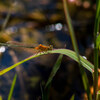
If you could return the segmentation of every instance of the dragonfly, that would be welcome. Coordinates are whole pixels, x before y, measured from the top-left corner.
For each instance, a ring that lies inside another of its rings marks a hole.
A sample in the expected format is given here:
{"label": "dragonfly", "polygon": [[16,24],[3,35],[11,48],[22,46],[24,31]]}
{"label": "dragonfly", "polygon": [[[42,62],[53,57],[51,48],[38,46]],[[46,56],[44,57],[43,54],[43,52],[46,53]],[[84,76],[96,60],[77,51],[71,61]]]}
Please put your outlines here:
{"label": "dragonfly", "polygon": [[37,52],[42,52],[46,51],[54,49],[53,48],[53,46],[51,45],[47,46],[40,44],[38,46],[34,45],[26,45],[22,43],[14,41],[10,41],[6,43],[0,43],[0,46],[15,47],[28,48],[29,48],[39,51]]}

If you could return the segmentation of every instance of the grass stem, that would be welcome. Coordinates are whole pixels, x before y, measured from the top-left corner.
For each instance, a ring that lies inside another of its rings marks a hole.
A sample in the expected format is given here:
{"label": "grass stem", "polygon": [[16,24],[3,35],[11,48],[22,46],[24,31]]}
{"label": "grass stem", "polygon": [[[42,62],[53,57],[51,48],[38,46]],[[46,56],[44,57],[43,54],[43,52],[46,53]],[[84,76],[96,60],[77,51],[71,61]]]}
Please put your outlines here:
{"label": "grass stem", "polygon": [[67,25],[68,25],[68,27],[70,35],[72,41],[73,47],[76,53],[79,63],[80,72],[82,76],[82,79],[85,90],[86,91],[88,96],[88,100],[92,100],[92,95],[91,97],[89,86],[88,79],[83,67],[82,66],[79,54],[79,52],[76,40],[73,27],[72,26],[70,16],[68,11],[67,2],[66,0],[63,0],[64,11]]}
{"label": "grass stem", "polygon": [[97,96],[98,84],[98,50],[96,42],[97,36],[99,32],[99,21],[100,7],[100,0],[96,0],[96,15],[94,29],[94,82],[93,80],[94,86],[94,100],[97,100]]}

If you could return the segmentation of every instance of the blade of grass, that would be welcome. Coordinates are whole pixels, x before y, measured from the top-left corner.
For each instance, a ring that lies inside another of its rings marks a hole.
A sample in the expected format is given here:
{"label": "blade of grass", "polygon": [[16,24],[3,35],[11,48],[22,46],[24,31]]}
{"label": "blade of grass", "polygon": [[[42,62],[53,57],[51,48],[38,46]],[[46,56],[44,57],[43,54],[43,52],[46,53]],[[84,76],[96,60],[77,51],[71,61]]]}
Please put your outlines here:
{"label": "blade of grass", "polygon": [[46,54],[48,54],[48,52],[40,52],[42,53],[35,54],[21,61],[20,61],[17,63],[7,68],[5,68],[5,69],[0,71],[0,76],[11,70],[21,64],[22,64],[27,61],[40,56]]}
{"label": "blade of grass", "polygon": [[4,30],[9,20],[11,13],[10,15],[10,11],[9,10],[5,20],[4,21],[4,22],[2,26],[2,32]]}
{"label": "blade of grass", "polygon": [[42,96],[43,96],[42,99],[43,100],[49,100],[49,93],[51,85],[50,83],[47,88],[44,89]]}
{"label": "blade of grass", "polygon": [[80,60],[79,52],[77,44],[75,37],[74,31],[72,26],[71,21],[69,14],[67,5],[67,1],[65,0],[63,0],[64,11],[66,19],[66,23],[68,24],[68,27],[70,35],[72,41],[73,47],[75,51],[78,58],[78,59],[80,70],[82,77],[84,88],[87,93],[88,97],[89,100],[92,100],[92,98],[89,87],[88,79],[83,67],[82,68],[82,64]]}
{"label": "blade of grass", "polygon": [[[76,54],[74,51],[66,49],[58,49],[50,51],[50,53],[59,53],[67,56],[78,62],[79,62]],[[94,72],[94,65],[89,62],[89,61],[85,59],[81,56],[80,55],[80,59],[83,66],[92,73]]]}
{"label": "blade of grass", "polygon": [[70,100],[74,100],[75,96],[75,94],[73,94]]}
{"label": "blade of grass", "polygon": [[98,60],[99,62],[98,55],[98,49],[96,41],[97,41],[96,38],[97,40],[97,36],[99,32],[99,23],[100,9],[100,0],[96,0],[96,15],[94,29],[94,67],[95,65],[94,70],[94,78],[93,82],[94,86],[94,100],[98,99],[97,98],[97,94],[98,84]]}
{"label": "blade of grass", "polygon": [[3,100],[1,94],[0,96],[0,100]]}
{"label": "blade of grass", "polygon": [[[58,53],[63,54],[69,57],[78,62],[78,60],[77,56],[75,52],[67,49],[57,49],[49,51],[45,52],[42,52],[31,56],[13,65],[0,71],[0,76],[11,70],[21,64],[27,61],[40,56],[45,54],[54,53]],[[80,59],[83,66],[84,67],[89,71],[92,73],[94,72],[94,67],[89,61],[85,59],[81,56],[80,55]]]}
{"label": "blade of grass", "polygon": [[42,100],[44,99],[44,92],[43,91],[42,84],[40,82],[40,87],[42,95]]}
{"label": "blade of grass", "polygon": [[10,90],[8,97],[8,99],[6,100],[11,100],[13,92],[15,85],[17,77],[17,74],[14,75],[16,76],[14,76],[12,84]]}
{"label": "blade of grass", "polygon": [[59,69],[60,67],[63,56],[64,55],[60,55],[57,60],[52,70],[47,82],[45,86],[46,89],[52,81],[55,75]]}
{"label": "blade of grass", "polygon": [[42,100],[49,100],[49,93],[51,85],[51,83],[47,88],[43,88],[41,84],[41,86],[42,98]]}
{"label": "blade of grass", "polygon": [[48,100],[49,98],[49,93],[51,85],[51,83],[55,75],[60,67],[63,56],[64,55],[60,55],[57,60],[52,70],[47,82],[44,89],[43,98],[42,100]]}
{"label": "blade of grass", "polygon": [[100,100],[100,89],[97,93],[97,100]]}

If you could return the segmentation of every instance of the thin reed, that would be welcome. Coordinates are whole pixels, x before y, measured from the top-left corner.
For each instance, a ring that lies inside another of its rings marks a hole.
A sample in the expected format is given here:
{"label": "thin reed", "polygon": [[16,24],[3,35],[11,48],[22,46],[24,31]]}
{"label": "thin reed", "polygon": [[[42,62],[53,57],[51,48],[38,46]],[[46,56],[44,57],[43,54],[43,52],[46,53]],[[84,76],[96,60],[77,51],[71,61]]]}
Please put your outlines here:
{"label": "thin reed", "polygon": [[99,65],[98,60],[99,62],[98,57],[99,59],[98,54],[98,48],[96,42],[97,37],[99,33],[99,20],[100,16],[99,18],[100,10],[100,0],[96,0],[96,15],[94,29],[94,82],[93,80],[94,86],[94,100],[97,100],[97,96],[98,84],[98,67]]}
{"label": "thin reed", "polygon": [[65,12],[66,23],[67,23],[70,35],[72,41],[73,47],[75,51],[78,58],[80,71],[82,76],[83,83],[85,91],[87,92],[88,98],[89,100],[93,99],[92,98],[89,87],[88,79],[83,67],[82,68],[82,64],[80,60],[79,52],[76,40],[74,30],[71,23],[71,19],[68,11],[67,2],[66,0],[63,0],[64,14]]}

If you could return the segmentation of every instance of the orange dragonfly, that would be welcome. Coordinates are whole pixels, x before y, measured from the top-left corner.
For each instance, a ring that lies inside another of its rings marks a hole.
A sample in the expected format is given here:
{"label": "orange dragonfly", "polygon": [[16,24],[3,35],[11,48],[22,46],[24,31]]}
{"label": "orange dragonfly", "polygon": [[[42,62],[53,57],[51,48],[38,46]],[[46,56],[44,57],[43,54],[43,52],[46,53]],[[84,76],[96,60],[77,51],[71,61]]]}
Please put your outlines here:
{"label": "orange dragonfly", "polygon": [[34,45],[35,46],[31,45],[32,46],[26,45],[25,44],[18,42],[14,41],[10,41],[6,43],[0,43],[0,46],[15,47],[20,47],[24,48],[22,47],[27,48],[31,48],[38,51],[39,52],[41,52],[51,50],[53,49],[53,46],[52,45],[48,46],[47,46],[40,44],[38,46]]}

